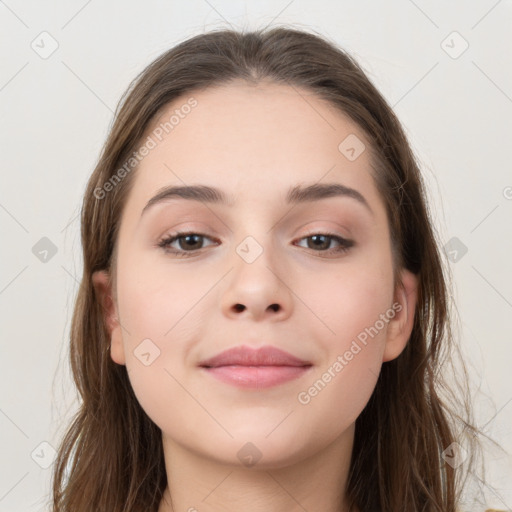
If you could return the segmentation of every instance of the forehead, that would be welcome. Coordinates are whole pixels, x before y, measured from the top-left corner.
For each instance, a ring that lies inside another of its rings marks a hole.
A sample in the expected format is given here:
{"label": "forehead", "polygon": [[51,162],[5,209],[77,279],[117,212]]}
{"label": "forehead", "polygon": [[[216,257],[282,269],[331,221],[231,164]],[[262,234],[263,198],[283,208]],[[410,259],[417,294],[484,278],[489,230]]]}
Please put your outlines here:
{"label": "forehead", "polygon": [[[135,182],[128,201],[140,212],[150,197],[163,186],[176,185],[205,184],[224,189],[226,193],[245,202],[280,200],[290,187],[299,184],[307,185],[318,182],[338,182],[361,191],[371,203],[379,200],[370,172],[371,168],[369,151],[365,150],[355,159],[349,159],[339,148],[347,140],[361,145],[356,150],[370,147],[361,129],[346,115],[329,103],[309,91],[295,87],[272,83],[248,84],[240,81],[189,93],[175,100],[164,108],[149,126],[143,140],[150,136],[156,144],[143,159],[135,172]],[[193,104],[193,108],[183,106]]]}

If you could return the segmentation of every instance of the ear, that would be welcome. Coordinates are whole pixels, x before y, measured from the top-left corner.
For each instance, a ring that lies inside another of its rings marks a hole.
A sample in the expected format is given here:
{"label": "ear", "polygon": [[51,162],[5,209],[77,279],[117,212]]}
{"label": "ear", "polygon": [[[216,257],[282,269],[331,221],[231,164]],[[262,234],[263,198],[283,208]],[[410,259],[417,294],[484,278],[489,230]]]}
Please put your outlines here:
{"label": "ear", "polygon": [[417,300],[418,276],[405,269],[404,268],[401,272],[401,283],[395,291],[394,296],[393,308],[395,315],[389,322],[387,332],[385,349],[383,355],[383,362],[393,360],[399,356],[406,346],[411,334],[414,322],[415,311]]}
{"label": "ear", "polygon": [[97,299],[102,307],[104,316],[104,322],[111,340],[110,353],[112,360],[118,364],[125,365],[126,361],[123,344],[121,326],[118,317],[117,305],[113,299],[112,288],[108,271],[102,270],[93,273],[92,278],[93,285],[95,290]]}

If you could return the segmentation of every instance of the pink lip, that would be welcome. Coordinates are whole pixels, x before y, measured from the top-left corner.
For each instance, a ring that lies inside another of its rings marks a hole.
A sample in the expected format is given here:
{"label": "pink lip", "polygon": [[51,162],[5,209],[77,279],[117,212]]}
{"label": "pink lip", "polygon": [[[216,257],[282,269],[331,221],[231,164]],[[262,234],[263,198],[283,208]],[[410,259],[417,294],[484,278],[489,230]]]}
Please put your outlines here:
{"label": "pink lip", "polygon": [[312,365],[309,361],[302,360],[282,350],[267,345],[258,349],[252,349],[247,346],[240,346],[230,349],[200,363],[199,366],[214,377],[222,381],[239,387],[252,388],[267,388],[300,377],[310,369]]}

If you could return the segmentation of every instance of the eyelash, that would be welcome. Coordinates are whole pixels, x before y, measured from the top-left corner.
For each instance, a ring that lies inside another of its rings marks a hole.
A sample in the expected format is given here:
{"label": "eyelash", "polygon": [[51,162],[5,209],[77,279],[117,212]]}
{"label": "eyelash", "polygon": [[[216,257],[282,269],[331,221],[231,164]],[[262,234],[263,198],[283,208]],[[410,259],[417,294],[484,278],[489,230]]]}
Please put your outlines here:
{"label": "eyelash", "polygon": [[[167,253],[183,258],[192,257],[205,248],[195,250],[187,251],[173,249],[169,249],[169,245],[178,239],[183,238],[189,235],[196,235],[200,237],[211,239],[202,233],[191,231],[177,232],[164,238],[158,243],[158,247],[162,248]],[[323,253],[328,255],[337,254],[343,254],[349,251],[354,244],[352,240],[345,239],[333,233],[327,232],[315,232],[298,239],[302,240],[316,236],[323,236],[331,238],[341,245],[337,248],[313,252]]]}

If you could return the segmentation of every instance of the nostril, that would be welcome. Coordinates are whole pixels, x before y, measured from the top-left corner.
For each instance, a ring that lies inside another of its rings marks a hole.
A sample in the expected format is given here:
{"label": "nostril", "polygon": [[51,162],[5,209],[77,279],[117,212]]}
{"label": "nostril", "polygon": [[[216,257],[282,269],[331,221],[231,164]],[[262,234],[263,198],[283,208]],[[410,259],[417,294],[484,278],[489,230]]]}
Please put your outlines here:
{"label": "nostril", "polygon": [[241,304],[236,304],[235,307],[236,310],[239,311],[243,311],[245,308],[246,307]]}

